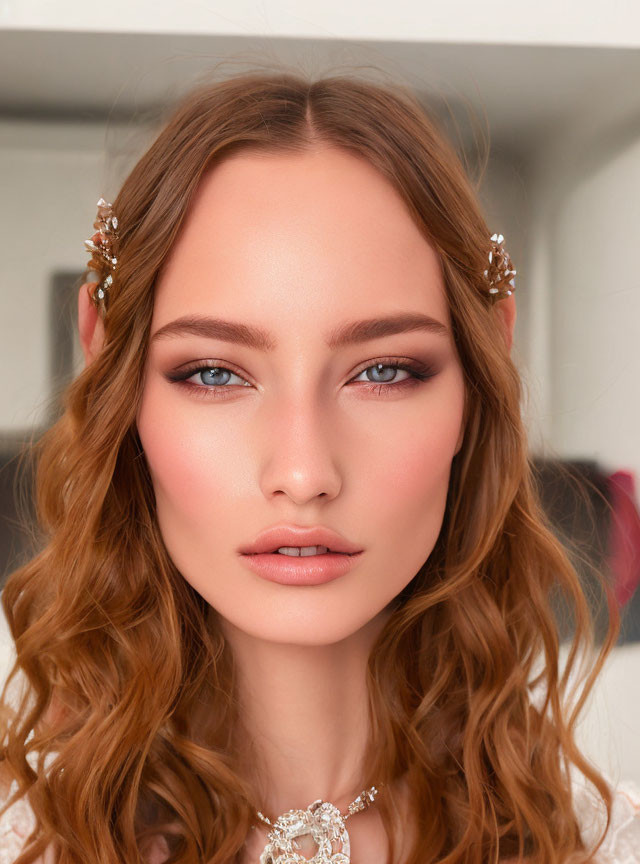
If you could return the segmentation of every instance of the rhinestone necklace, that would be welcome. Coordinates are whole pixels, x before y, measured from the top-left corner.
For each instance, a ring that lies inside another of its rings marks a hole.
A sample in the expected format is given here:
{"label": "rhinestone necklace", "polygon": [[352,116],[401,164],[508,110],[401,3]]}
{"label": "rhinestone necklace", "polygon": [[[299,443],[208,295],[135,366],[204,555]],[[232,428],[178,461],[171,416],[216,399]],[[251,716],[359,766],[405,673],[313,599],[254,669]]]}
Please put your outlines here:
{"label": "rhinestone necklace", "polygon": [[[268,833],[268,841],[260,857],[260,864],[350,864],[350,842],[345,823],[350,816],[370,806],[374,801],[379,790],[373,785],[369,790],[363,790],[347,808],[347,813],[343,814],[331,803],[318,799],[308,806],[306,810],[290,810],[282,815],[273,823],[258,810],[257,816],[273,829]],[[309,858],[300,853],[305,845],[318,847],[313,856]]]}

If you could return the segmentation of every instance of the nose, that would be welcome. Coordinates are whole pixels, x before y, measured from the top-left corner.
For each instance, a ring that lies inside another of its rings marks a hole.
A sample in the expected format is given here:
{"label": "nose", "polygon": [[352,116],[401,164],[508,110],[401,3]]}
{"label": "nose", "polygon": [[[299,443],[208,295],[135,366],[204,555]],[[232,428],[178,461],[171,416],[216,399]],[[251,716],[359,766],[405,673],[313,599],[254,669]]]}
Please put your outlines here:
{"label": "nose", "polygon": [[345,441],[338,424],[318,402],[306,397],[302,400],[293,398],[276,406],[265,416],[260,437],[259,458],[260,484],[265,497],[270,498],[276,494],[284,493],[299,506],[320,496],[331,499],[338,494],[342,485],[342,474],[349,455],[345,451]]}

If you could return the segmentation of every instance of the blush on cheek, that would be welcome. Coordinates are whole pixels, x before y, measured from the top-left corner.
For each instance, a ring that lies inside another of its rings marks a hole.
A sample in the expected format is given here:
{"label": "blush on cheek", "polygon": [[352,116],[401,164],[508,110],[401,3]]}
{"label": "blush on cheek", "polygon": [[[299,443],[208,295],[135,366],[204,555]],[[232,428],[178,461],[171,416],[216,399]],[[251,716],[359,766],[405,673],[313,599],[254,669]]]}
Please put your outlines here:
{"label": "blush on cheek", "polygon": [[395,543],[407,550],[414,547],[425,550],[428,555],[440,531],[445,509],[449,483],[450,463],[444,454],[426,451],[414,445],[413,451],[404,453],[405,458],[396,460],[394,468],[386,464],[384,473],[379,476],[374,485],[385,490],[384,495],[375,498],[379,503],[375,517],[376,521],[394,527]]}
{"label": "blush on cheek", "polygon": [[190,413],[188,407],[180,406],[179,410],[165,398],[150,388],[142,405],[138,421],[138,430],[154,486],[158,521],[168,550],[173,560],[186,577],[196,571],[209,572],[212,557],[218,547],[217,541],[224,538],[234,511],[232,498],[240,494],[249,461],[236,436],[231,438],[228,424],[202,421],[202,409]]}
{"label": "blush on cheek", "polygon": [[167,550],[174,564],[186,580],[198,591],[206,594],[206,578],[215,564],[211,555],[211,542],[215,533],[215,526],[221,524],[221,510],[224,496],[215,494],[215,479],[207,477],[201,460],[190,458],[189,452],[176,442],[175,448],[165,435],[161,440],[148,441],[147,457],[154,485],[157,521]]}
{"label": "blush on cheek", "polygon": [[151,387],[143,400],[138,418],[138,431],[155,490],[158,510],[170,507],[181,521],[188,516],[193,516],[199,505],[198,488],[203,482],[203,472],[211,469],[211,459],[202,456],[202,442],[190,434],[184,419],[179,413],[162,410],[163,404]]}
{"label": "blush on cheek", "polygon": [[222,488],[220,478],[216,478],[216,460],[209,455],[207,459],[201,455],[201,451],[191,447],[184,436],[173,436],[165,431],[147,439],[145,451],[156,491],[156,497],[165,499],[182,519],[187,519],[194,525],[204,519],[210,519],[206,509],[212,510],[215,505],[215,490]]}
{"label": "blush on cheek", "polygon": [[394,527],[393,545],[406,556],[409,568],[418,569],[430,554],[441,528],[445,510],[452,462],[460,432],[461,415],[453,411],[444,418],[434,416],[429,427],[424,420],[411,425],[409,433],[401,440],[395,439],[385,458],[378,460],[375,475],[371,479],[373,490],[384,490],[384,495],[375,495],[378,506],[375,514],[371,514],[376,521]]}
{"label": "blush on cheek", "polygon": [[410,433],[403,437],[395,436],[385,455],[377,463],[379,469],[376,473],[376,481],[379,489],[385,489],[387,493],[407,503],[418,498],[423,499],[430,489],[436,489],[447,483],[460,434],[461,415],[454,414],[445,421],[436,419],[430,423],[422,418],[406,426]]}

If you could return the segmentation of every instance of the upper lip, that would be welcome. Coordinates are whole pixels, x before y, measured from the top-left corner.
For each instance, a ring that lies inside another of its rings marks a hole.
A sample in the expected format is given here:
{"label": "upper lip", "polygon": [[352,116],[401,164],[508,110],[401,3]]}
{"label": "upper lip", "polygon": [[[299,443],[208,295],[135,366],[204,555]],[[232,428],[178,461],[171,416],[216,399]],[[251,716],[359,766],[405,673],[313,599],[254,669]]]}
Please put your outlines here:
{"label": "upper lip", "polygon": [[241,554],[257,554],[267,552],[273,552],[283,546],[291,547],[324,546],[334,552],[349,554],[356,554],[362,550],[335,531],[324,526],[304,527],[288,525],[275,525],[261,532],[257,537],[254,542],[240,549]]}

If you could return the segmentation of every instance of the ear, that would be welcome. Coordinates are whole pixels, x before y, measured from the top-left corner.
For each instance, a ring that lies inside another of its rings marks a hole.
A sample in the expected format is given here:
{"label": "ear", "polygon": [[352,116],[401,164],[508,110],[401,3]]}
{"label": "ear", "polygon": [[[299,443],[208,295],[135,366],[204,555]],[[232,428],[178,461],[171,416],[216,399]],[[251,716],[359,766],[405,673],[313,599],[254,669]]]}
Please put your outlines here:
{"label": "ear", "polygon": [[514,294],[501,299],[496,302],[494,308],[500,319],[501,323],[503,329],[508,350],[511,351],[514,329],[516,318],[516,303]]}
{"label": "ear", "polygon": [[91,298],[92,293],[98,283],[84,283],[79,290],[78,301],[78,323],[79,335],[85,360],[85,366],[89,365],[101,349],[104,339],[104,325],[96,307]]}

